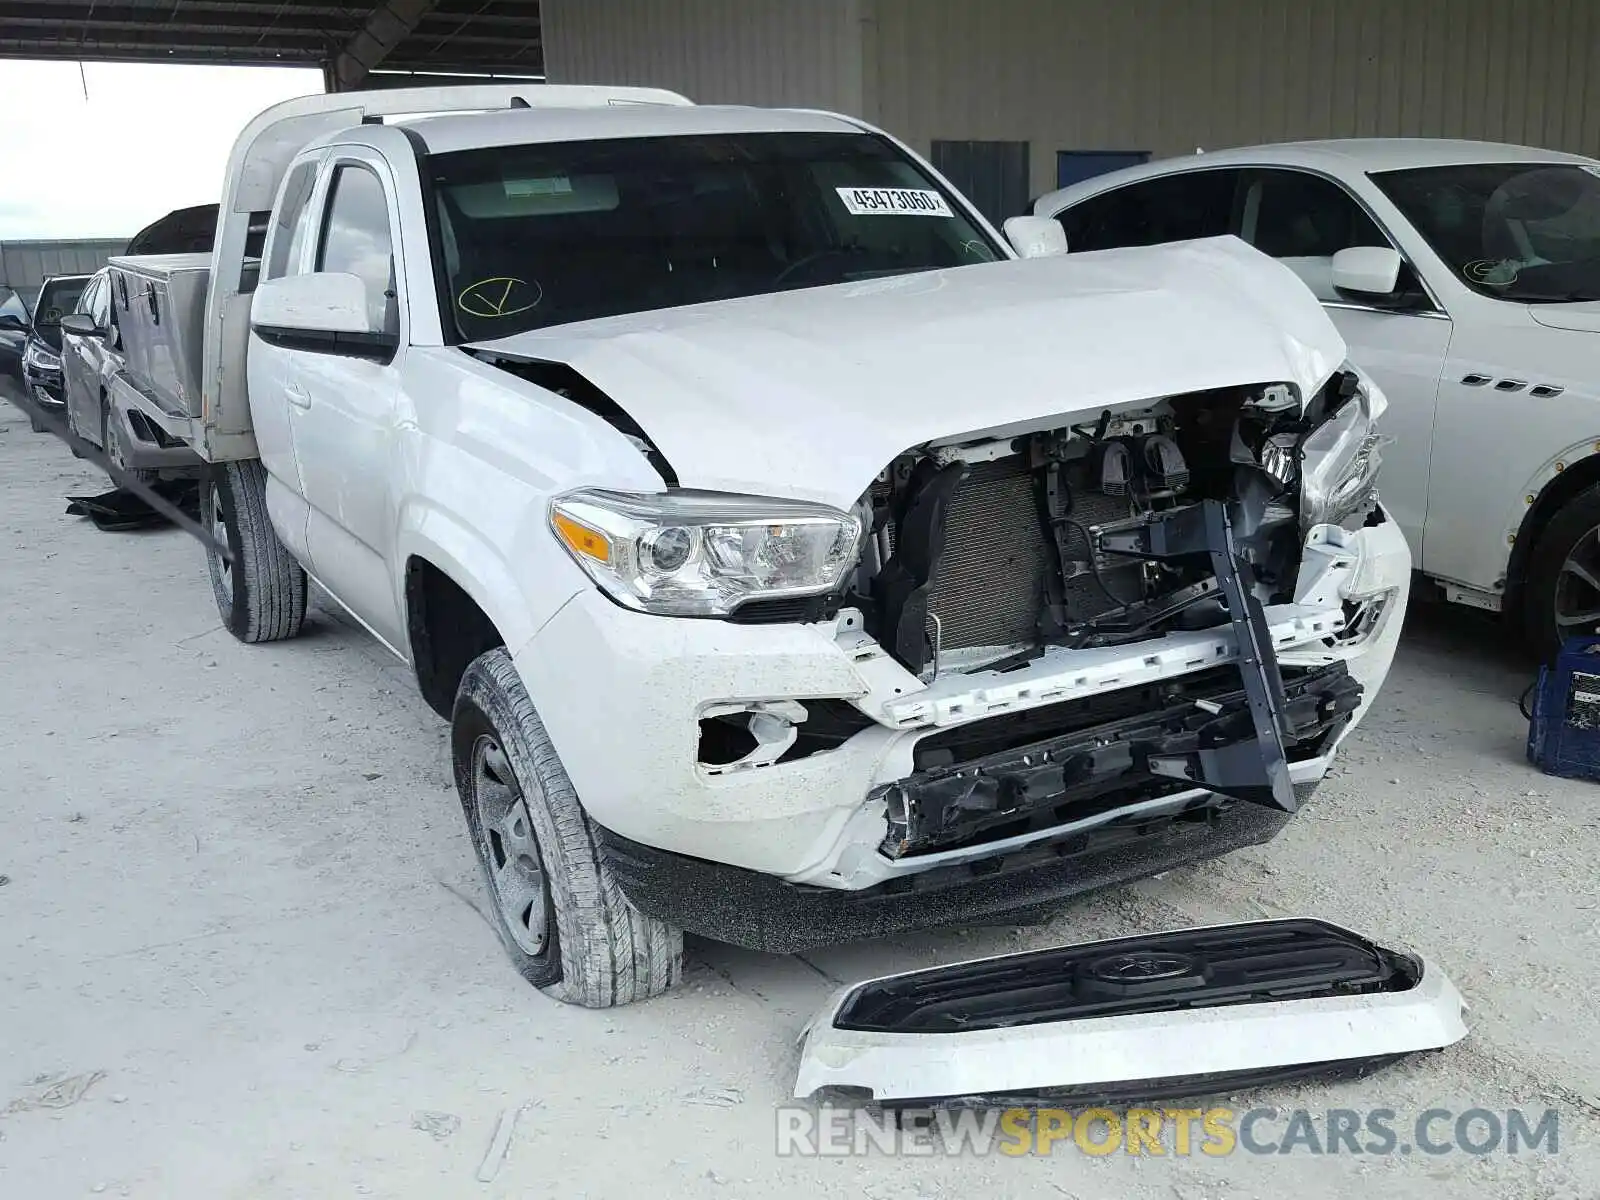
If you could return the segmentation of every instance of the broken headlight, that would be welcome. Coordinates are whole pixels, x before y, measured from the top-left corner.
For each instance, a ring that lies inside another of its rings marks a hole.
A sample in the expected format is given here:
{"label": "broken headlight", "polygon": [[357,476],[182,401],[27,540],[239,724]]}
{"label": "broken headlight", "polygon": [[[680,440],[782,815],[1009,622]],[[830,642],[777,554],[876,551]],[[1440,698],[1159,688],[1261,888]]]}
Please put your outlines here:
{"label": "broken headlight", "polygon": [[1301,447],[1301,511],[1305,526],[1339,524],[1364,511],[1376,498],[1376,488],[1381,462],[1381,440],[1376,430],[1376,420],[1386,407],[1386,398],[1364,375],[1354,395],[1306,437]]}
{"label": "broken headlight", "polygon": [[801,502],[694,491],[644,494],[585,489],[562,496],[551,505],[550,524],[559,541],[607,594],[626,607],[667,616],[725,616],[749,599],[817,595],[836,589],[855,562],[862,529],[856,518],[826,506]]}

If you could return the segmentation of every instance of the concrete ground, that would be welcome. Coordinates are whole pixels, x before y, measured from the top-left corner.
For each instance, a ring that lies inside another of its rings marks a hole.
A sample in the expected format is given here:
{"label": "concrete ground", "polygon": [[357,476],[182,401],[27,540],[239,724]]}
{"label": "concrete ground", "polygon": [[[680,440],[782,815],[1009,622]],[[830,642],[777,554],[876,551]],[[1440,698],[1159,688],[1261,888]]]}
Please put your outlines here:
{"label": "concrete ground", "polygon": [[[684,988],[655,1002],[604,1013],[567,1008],[528,988],[509,968],[490,926],[448,770],[444,727],[419,701],[405,669],[352,626],[319,611],[300,640],[262,648],[239,645],[219,628],[198,547],[178,530],[112,534],[63,513],[65,495],[103,490],[104,478],[0,404],[0,1021],[0,1196],[31,1200],[86,1195],[165,1197],[910,1197],[1341,1197],[1353,1194],[1482,1197],[1600,1197],[1600,965],[1596,877],[1600,789],[1539,776],[1524,763],[1517,697],[1530,674],[1489,624],[1441,610],[1417,611],[1383,696],[1318,797],[1275,843],[1075,903],[1045,927],[932,932],[783,959],[694,942]],[[1169,926],[1287,914],[1321,915],[1428,954],[1449,971],[1473,1007],[1468,1040],[1354,1083],[1276,1087],[1225,1101],[1231,1107],[1396,1109],[1401,1132],[1425,1108],[1558,1110],[1559,1152],[1367,1156],[1087,1157],[1066,1143],[1051,1157],[791,1159],[775,1155],[775,1110],[792,1082],[796,1031],[836,981],[965,957]],[[505,1113],[517,1116],[503,1156],[490,1151]]]}

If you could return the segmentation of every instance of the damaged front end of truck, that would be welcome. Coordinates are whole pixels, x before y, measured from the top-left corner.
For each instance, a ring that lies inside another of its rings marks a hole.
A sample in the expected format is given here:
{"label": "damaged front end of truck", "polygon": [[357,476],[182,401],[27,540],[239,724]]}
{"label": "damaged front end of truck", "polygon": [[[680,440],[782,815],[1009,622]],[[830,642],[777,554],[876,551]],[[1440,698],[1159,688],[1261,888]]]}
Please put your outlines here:
{"label": "damaged front end of truck", "polygon": [[[934,723],[948,725],[917,742],[912,773],[876,788],[888,821],[881,852],[895,859],[1060,822],[1066,815],[1190,789],[1293,812],[1297,802],[1288,764],[1322,754],[1361,703],[1362,688],[1341,663],[1283,669],[1268,606],[1293,604],[1304,564],[1309,522],[1357,529],[1376,516],[1377,453],[1370,390],[1353,371],[1340,371],[1303,407],[1287,385],[1225,389],[1171,397],[1150,407],[997,441],[931,447],[900,456],[881,475],[857,512],[867,533],[860,565],[839,606],[859,613],[861,644],[870,641],[929,686],[967,673],[1000,683],[1046,664],[1096,657],[1148,670],[1175,644],[1194,644],[1184,673],[1147,683],[1103,677],[1053,685],[1063,698],[1000,723],[954,721],[1010,708],[1007,698],[986,702],[982,714],[946,703]],[[1308,512],[1305,491],[1326,510],[1329,468],[1342,473],[1337,511]],[[1345,431],[1336,463],[1320,447],[1332,422]],[[1336,640],[1345,622],[1334,619],[1327,636]]]}
{"label": "damaged front end of truck", "polygon": [[[627,439],[618,465],[551,500],[550,530],[607,597],[578,594],[518,660],[537,691],[603,662],[605,685],[592,702],[568,689],[545,721],[579,792],[601,829],[610,872],[642,912],[725,941],[780,951],[929,924],[992,919],[1271,839],[1312,791],[1387,672],[1405,605],[1410,551],[1377,498],[1383,393],[1344,359],[1344,343],[1297,279],[1227,239],[1192,246],[975,268],[623,318],[470,347],[478,361],[555,395]],[[599,481],[648,470],[661,477],[657,492]]]}

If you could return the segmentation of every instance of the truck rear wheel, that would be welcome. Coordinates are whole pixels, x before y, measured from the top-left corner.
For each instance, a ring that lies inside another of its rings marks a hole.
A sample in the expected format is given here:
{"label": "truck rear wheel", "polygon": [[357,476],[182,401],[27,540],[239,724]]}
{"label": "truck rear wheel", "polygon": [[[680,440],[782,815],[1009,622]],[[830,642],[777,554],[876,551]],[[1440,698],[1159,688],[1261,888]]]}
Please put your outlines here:
{"label": "truck rear wheel", "polygon": [[452,752],[457,789],[491,903],[493,922],[514,965],[526,980],[562,1001],[593,1008],[618,1006],[660,994],[681,978],[682,932],[634,909],[615,883],[597,847],[596,835],[507,651],[499,647],[476,658],[463,674],[452,717]]}
{"label": "truck rear wheel", "polygon": [[215,550],[207,550],[208,566],[218,609],[225,627],[242,642],[257,643],[287,639],[299,633],[307,607],[308,578],[279,540],[268,519],[265,497],[266,468],[257,460],[214,464],[203,480],[200,491],[202,523],[209,527],[214,540],[230,550],[227,559]]}

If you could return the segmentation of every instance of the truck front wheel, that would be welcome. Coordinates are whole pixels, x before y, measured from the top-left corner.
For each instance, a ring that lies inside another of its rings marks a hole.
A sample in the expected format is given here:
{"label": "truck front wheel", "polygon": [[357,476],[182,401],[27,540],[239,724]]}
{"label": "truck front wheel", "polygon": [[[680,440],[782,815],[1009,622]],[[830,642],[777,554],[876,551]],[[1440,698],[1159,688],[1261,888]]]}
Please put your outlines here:
{"label": "truck front wheel", "polygon": [[207,551],[209,572],[223,626],[243,643],[259,643],[287,639],[298,634],[306,614],[308,578],[279,540],[268,518],[265,496],[266,471],[257,459],[214,464],[208,471],[200,489],[202,523],[208,527],[216,544],[229,549],[226,557],[213,548]]}
{"label": "truck front wheel", "polygon": [[562,1001],[593,1008],[612,1007],[651,997],[668,989],[681,977],[682,932],[634,909],[615,883],[596,845],[596,835],[507,651],[499,647],[478,657],[465,669],[451,718],[454,777],[491,903],[493,922],[514,965],[526,980]]}

